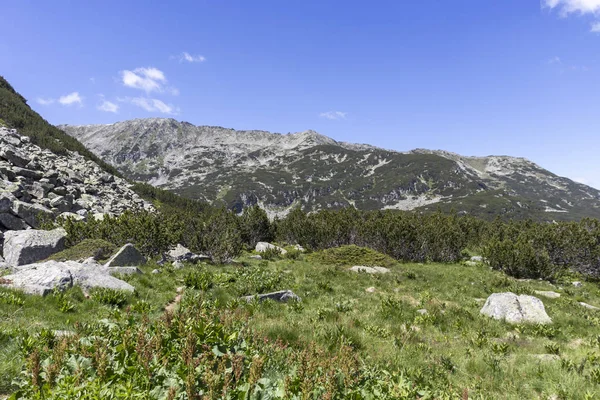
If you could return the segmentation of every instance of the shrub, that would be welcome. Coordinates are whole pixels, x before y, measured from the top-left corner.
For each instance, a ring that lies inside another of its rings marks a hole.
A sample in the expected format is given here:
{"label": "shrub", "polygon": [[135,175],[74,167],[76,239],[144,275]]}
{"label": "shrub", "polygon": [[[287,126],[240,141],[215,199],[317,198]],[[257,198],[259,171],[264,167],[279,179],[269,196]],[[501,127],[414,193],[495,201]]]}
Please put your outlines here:
{"label": "shrub", "polygon": [[60,252],[54,254],[47,259],[60,261],[63,260],[77,260],[86,259],[92,257],[99,261],[104,261],[109,259],[111,255],[115,253],[117,249],[115,245],[102,239],[86,239],[81,242]]}
{"label": "shrub", "polygon": [[368,248],[351,245],[328,249],[313,253],[309,255],[309,258],[326,264],[339,265],[353,265],[376,266],[389,267],[395,265],[397,262],[390,257]]}
{"label": "shrub", "polygon": [[122,291],[106,288],[97,288],[92,290],[90,294],[92,299],[102,304],[112,306],[121,307],[127,303],[128,297],[126,293]]}

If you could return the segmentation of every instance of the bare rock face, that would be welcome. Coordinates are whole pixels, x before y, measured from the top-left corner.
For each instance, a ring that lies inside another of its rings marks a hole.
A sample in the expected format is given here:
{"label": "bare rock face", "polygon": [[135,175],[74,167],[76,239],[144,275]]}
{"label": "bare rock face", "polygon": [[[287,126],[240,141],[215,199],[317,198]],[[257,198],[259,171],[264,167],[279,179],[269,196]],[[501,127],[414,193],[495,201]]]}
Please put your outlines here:
{"label": "bare rock face", "polygon": [[113,255],[105,265],[105,267],[114,267],[137,266],[142,265],[146,263],[146,258],[131,244],[126,244],[114,255]]}
{"label": "bare rock face", "polygon": [[266,242],[258,242],[256,245],[255,250],[258,252],[264,252],[268,250],[269,249],[274,249],[278,251],[279,253],[283,255],[287,253],[287,251],[286,250],[282,248]]}
{"label": "bare rock face", "polygon": [[547,314],[544,306],[541,300],[533,296],[523,295],[517,295],[508,291],[507,293],[495,293],[489,296],[480,313],[495,319],[502,320],[512,324],[527,323],[549,324],[553,322]]}
{"label": "bare rock face", "polygon": [[255,300],[261,301],[269,299],[279,302],[286,302],[290,300],[297,301],[301,301],[300,297],[290,290],[282,290],[284,291],[279,291],[265,294],[261,294],[248,296],[243,297],[243,299],[249,302]]}
{"label": "bare rock face", "polygon": [[9,231],[4,234],[4,245],[3,249],[5,262],[12,266],[18,266],[32,263],[43,260],[65,248],[65,239],[67,235],[66,230],[59,228],[50,231],[36,230]]}

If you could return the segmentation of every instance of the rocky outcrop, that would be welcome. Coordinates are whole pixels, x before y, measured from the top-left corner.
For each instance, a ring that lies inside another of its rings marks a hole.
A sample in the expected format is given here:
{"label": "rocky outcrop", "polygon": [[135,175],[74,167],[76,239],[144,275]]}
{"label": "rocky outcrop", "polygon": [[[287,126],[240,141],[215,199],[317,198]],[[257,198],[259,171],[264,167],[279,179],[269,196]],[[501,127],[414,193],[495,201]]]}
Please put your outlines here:
{"label": "rocky outcrop", "polygon": [[107,173],[95,163],[72,151],[66,155],[59,155],[30,143],[29,137],[19,135],[17,131],[0,127],[0,231],[36,228],[45,220],[52,220],[61,215],[82,218],[98,214],[118,215],[126,210],[153,209],[152,205],[145,201],[129,188],[129,184],[125,180]]}
{"label": "rocky outcrop", "polygon": [[44,262],[15,267],[12,274],[3,277],[4,287],[20,290],[28,294],[41,295],[45,295],[56,289],[60,290],[64,290],[75,285],[79,286],[84,290],[100,287],[133,292],[135,288],[126,282],[111,276],[109,268],[103,267],[93,263],[80,263],[72,261],[59,262],[55,261],[48,261]]}
{"label": "rocky outcrop", "polygon": [[242,298],[248,302],[256,300],[260,301],[269,300],[273,300],[279,302],[286,302],[291,300],[296,301],[301,301],[300,297],[290,290],[282,290],[284,291],[279,291],[265,294],[261,294],[248,296]]}
{"label": "rocky outcrop", "polygon": [[523,295],[517,295],[508,291],[507,293],[495,293],[489,296],[480,313],[492,318],[505,321],[512,324],[527,323],[549,324],[553,321],[546,313],[544,305],[541,300],[533,296]]}
{"label": "rocky outcrop", "polygon": [[255,251],[260,252],[264,252],[270,249],[276,250],[277,251],[281,254],[283,255],[287,253],[287,251],[286,250],[282,248],[266,242],[258,242],[255,247]]}
{"label": "rocky outcrop", "polygon": [[43,260],[58,252],[63,250],[65,247],[66,230],[59,228],[50,231],[36,230],[9,231],[4,234],[4,245],[3,250],[5,262],[11,266],[16,266],[28,264]]}
{"label": "rocky outcrop", "polygon": [[145,257],[131,244],[126,244],[113,255],[105,265],[105,267],[115,267],[136,266],[144,265],[147,261]]}

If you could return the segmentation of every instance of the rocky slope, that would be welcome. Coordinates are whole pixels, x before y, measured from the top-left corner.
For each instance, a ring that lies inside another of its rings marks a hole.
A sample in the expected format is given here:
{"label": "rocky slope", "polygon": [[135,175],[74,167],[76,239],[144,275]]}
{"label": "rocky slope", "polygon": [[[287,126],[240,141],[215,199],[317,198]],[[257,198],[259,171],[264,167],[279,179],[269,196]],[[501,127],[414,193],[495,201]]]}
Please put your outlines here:
{"label": "rocky slope", "polygon": [[30,137],[18,135],[18,131],[0,127],[0,231],[29,229],[38,227],[44,219],[53,219],[62,215],[77,218],[84,218],[102,214],[119,214],[126,210],[145,209],[152,209],[152,205],[142,199],[128,187],[128,183],[123,179],[110,174],[101,169],[98,165],[75,152],[68,152],[64,157],[30,143]]}
{"label": "rocky slope", "polygon": [[404,153],[382,149],[371,146],[342,143],[312,131],[290,134],[275,134],[263,131],[237,131],[220,127],[198,126],[169,119],[150,118],[127,121],[106,125],[58,126],[63,130],[83,143],[96,155],[116,167],[127,177],[144,181],[185,196],[209,201],[222,200],[238,210],[247,205],[259,203],[273,215],[283,215],[299,203],[307,210],[329,209],[352,205],[360,209],[452,210],[490,218],[499,215],[515,218],[533,218],[547,220],[578,219],[585,216],[600,217],[600,191],[555,175],[525,159],[504,156],[466,157],[444,151],[418,150]]}

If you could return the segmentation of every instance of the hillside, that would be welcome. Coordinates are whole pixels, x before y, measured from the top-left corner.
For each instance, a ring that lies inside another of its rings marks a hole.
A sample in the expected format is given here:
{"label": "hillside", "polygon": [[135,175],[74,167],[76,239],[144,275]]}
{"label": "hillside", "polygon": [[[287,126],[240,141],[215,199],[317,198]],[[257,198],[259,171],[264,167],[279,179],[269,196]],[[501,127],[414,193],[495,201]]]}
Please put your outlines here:
{"label": "hillside", "polygon": [[522,219],[531,217],[540,220],[573,220],[585,217],[600,217],[600,191],[554,174],[525,159],[505,156],[467,157],[448,152],[419,149],[404,153],[363,145],[342,143],[312,131],[289,134],[279,134],[262,131],[238,131],[221,127],[197,126],[172,119],[151,118],[125,121],[107,125],[58,126],[63,130],[86,145],[93,153],[115,167],[129,178],[143,181],[188,197],[209,201],[222,200],[230,207],[239,210],[245,206],[259,204],[272,215],[283,216],[298,204],[308,211],[339,208],[351,205],[363,210],[386,209],[432,211],[438,209],[465,213],[486,218],[502,217]]}

